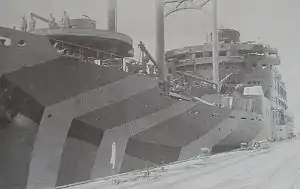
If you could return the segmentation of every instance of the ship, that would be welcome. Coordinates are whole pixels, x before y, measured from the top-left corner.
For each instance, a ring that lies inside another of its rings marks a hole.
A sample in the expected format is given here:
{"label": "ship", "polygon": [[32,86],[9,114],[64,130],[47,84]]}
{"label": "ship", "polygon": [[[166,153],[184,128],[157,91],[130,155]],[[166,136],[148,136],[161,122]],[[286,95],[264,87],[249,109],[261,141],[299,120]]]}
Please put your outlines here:
{"label": "ship", "polygon": [[293,116],[289,113],[287,103],[287,88],[277,67],[281,64],[280,58],[277,50],[268,45],[252,41],[240,42],[240,32],[233,29],[218,29],[218,73],[220,78],[219,87],[219,96],[216,97],[210,86],[203,86],[203,81],[212,82],[213,78],[212,38],[203,45],[189,46],[171,50],[166,53],[166,58],[168,62],[169,72],[173,79],[182,79],[181,83],[188,83],[188,88],[191,94],[199,97],[209,102],[219,103],[230,108],[230,115],[220,124],[220,128],[227,128],[231,130],[230,135],[223,135],[224,138],[212,147],[211,153],[218,153],[239,148],[241,144],[245,143],[249,145],[255,141],[267,140],[271,141],[287,139],[293,138],[294,134],[293,123]]}
{"label": "ship", "polygon": [[[66,13],[62,23],[56,22],[52,16],[48,19],[32,13],[29,31],[24,23],[21,30],[0,27],[0,120],[1,124],[0,133],[0,148],[1,152],[0,163],[0,188],[17,189],[50,188],[151,167],[186,159],[197,156],[201,148],[209,148],[231,133],[231,129],[220,128],[220,124],[230,116],[231,108],[201,99],[203,95],[194,96],[184,89],[179,91],[175,81],[170,84],[166,85],[156,77],[158,70],[149,75],[138,71],[131,72],[128,66],[124,66],[133,55],[133,43],[131,37],[116,31],[115,8],[110,8],[109,13],[108,30],[101,30],[96,28],[96,22],[87,16],[82,18],[70,19]],[[50,24],[47,28],[35,29],[35,18]],[[212,83],[206,81],[207,85],[212,86],[211,92],[218,96],[216,88]],[[145,47],[141,44],[142,50],[148,54],[148,59],[152,59]]]}
{"label": "ship", "polygon": [[[279,139],[291,136],[292,118],[287,112],[286,99],[286,87],[275,68],[280,62],[276,50],[256,44],[240,43],[238,30],[221,30],[220,51],[220,82],[212,82],[212,45],[208,43],[201,46],[187,47],[166,52],[166,59],[169,73],[167,83],[160,79],[162,63],[155,60],[141,41],[139,46],[144,55],[141,62],[134,60],[133,40],[127,35],[117,32],[116,17],[116,8],[113,1],[109,1],[108,30],[97,29],[97,23],[89,17],[70,19],[66,12],[62,21],[57,23],[52,16],[48,19],[33,13],[28,31],[24,24],[21,30],[0,27],[0,149],[3,154],[0,159],[0,188],[49,188],[157,166],[196,157],[202,148],[209,149],[215,154],[239,147],[241,143],[247,143],[272,137]],[[50,27],[35,29],[35,19],[46,22]],[[276,77],[276,93],[271,93],[270,82],[274,82]],[[277,95],[277,101],[272,101],[270,95]],[[275,137],[276,128],[279,132]]]}

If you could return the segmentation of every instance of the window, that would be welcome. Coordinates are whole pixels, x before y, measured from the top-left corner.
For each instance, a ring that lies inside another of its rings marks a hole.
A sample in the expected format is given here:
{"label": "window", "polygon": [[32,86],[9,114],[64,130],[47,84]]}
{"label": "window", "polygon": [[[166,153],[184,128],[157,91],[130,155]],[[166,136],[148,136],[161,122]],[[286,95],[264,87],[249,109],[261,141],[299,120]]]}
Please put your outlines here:
{"label": "window", "polygon": [[18,44],[18,45],[22,47],[26,45],[26,44],[25,40],[20,40]]}
{"label": "window", "polygon": [[212,51],[205,51],[207,52],[203,52],[203,57],[212,57]]}
{"label": "window", "polygon": [[182,54],[177,56],[178,60],[185,60],[186,58],[185,54]]}
{"label": "window", "polygon": [[227,56],[227,51],[220,51],[219,54],[219,56]]}
{"label": "window", "polygon": [[199,53],[195,53],[195,58],[202,58],[203,56],[203,52],[197,52]]}
{"label": "window", "polygon": [[172,57],[168,58],[167,57],[167,62],[173,62],[174,60],[174,58]]}
{"label": "window", "polygon": [[225,64],[225,68],[228,69],[229,69],[229,66],[226,62]]}

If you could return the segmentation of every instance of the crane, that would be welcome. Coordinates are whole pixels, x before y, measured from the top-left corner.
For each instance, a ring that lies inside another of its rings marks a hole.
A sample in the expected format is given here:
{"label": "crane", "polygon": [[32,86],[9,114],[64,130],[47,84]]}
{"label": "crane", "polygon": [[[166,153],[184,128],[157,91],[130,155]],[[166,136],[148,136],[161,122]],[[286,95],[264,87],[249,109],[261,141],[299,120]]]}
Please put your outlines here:
{"label": "crane", "polygon": [[141,50],[151,61],[159,71],[160,73],[161,69],[159,65],[158,65],[156,61],[150,53],[145,46],[145,45],[141,40],[139,44],[138,45],[138,46]]}
{"label": "crane", "polygon": [[52,21],[48,19],[33,13],[29,14],[32,15],[30,16],[38,19],[49,24],[50,27],[51,23],[52,25],[53,23],[53,27],[57,27],[58,25],[56,22],[52,23],[53,22]]}

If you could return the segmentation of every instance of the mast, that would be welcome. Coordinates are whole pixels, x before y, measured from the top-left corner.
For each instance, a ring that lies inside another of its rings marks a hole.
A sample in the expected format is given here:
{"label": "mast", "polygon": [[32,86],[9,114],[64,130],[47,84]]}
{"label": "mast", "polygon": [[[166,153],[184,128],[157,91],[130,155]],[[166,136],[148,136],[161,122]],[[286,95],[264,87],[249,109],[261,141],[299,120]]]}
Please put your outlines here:
{"label": "mast", "polygon": [[117,32],[117,0],[108,0],[108,30],[110,31]]}
{"label": "mast", "polygon": [[213,38],[212,47],[213,65],[213,80],[216,84],[217,82],[218,87],[217,88],[219,92],[219,47],[218,30],[218,11],[217,0],[212,0],[213,6],[213,33],[212,31]]}
{"label": "mast", "polygon": [[161,69],[160,80],[166,83],[167,81],[167,76],[166,72],[167,68],[166,69],[165,54],[164,56],[165,51],[165,47],[164,30],[164,0],[156,0],[156,60],[158,64]]}

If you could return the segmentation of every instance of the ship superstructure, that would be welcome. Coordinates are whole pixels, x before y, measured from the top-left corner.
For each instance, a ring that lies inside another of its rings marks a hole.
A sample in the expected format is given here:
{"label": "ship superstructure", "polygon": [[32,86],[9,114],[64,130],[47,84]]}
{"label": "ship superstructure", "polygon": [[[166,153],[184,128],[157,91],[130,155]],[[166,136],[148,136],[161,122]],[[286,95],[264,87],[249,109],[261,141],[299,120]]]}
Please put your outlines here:
{"label": "ship superstructure", "polygon": [[287,87],[286,83],[282,80],[282,76],[279,72],[275,66],[272,70],[273,78],[273,85],[272,90],[273,88],[272,97],[272,107],[274,119],[275,130],[275,134],[274,138],[277,140],[289,139],[294,137],[294,119],[291,113],[289,112],[287,104]]}
{"label": "ship superstructure", "polygon": [[213,83],[212,67],[212,42],[208,42],[202,45],[186,47],[169,51],[166,54],[166,58],[169,64],[169,73],[175,80],[179,78],[188,83],[189,89],[193,95],[201,97],[202,99],[230,107],[231,111],[228,124],[231,124],[232,133],[223,139],[218,144],[213,147],[213,152],[219,152],[236,148],[242,143],[248,143],[254,140],[258,140],[267,139],[271,140],[275,139],[278,128],[274,122],[278,122],[280,115],[278,108],[274,108],[279,105],[284,112],[287,108],[286,101],[286,88],[281,79],[278,79],[278,74],[275,67],[281,63],[277,50],[269,46],[251,41],[245,42],[240,42],[240,34],[237,30],[229,29],[219,29],[219,61],[220,92],[218,97],[213,89],[213,85],[203,85],[203,80],[207,83]]}

